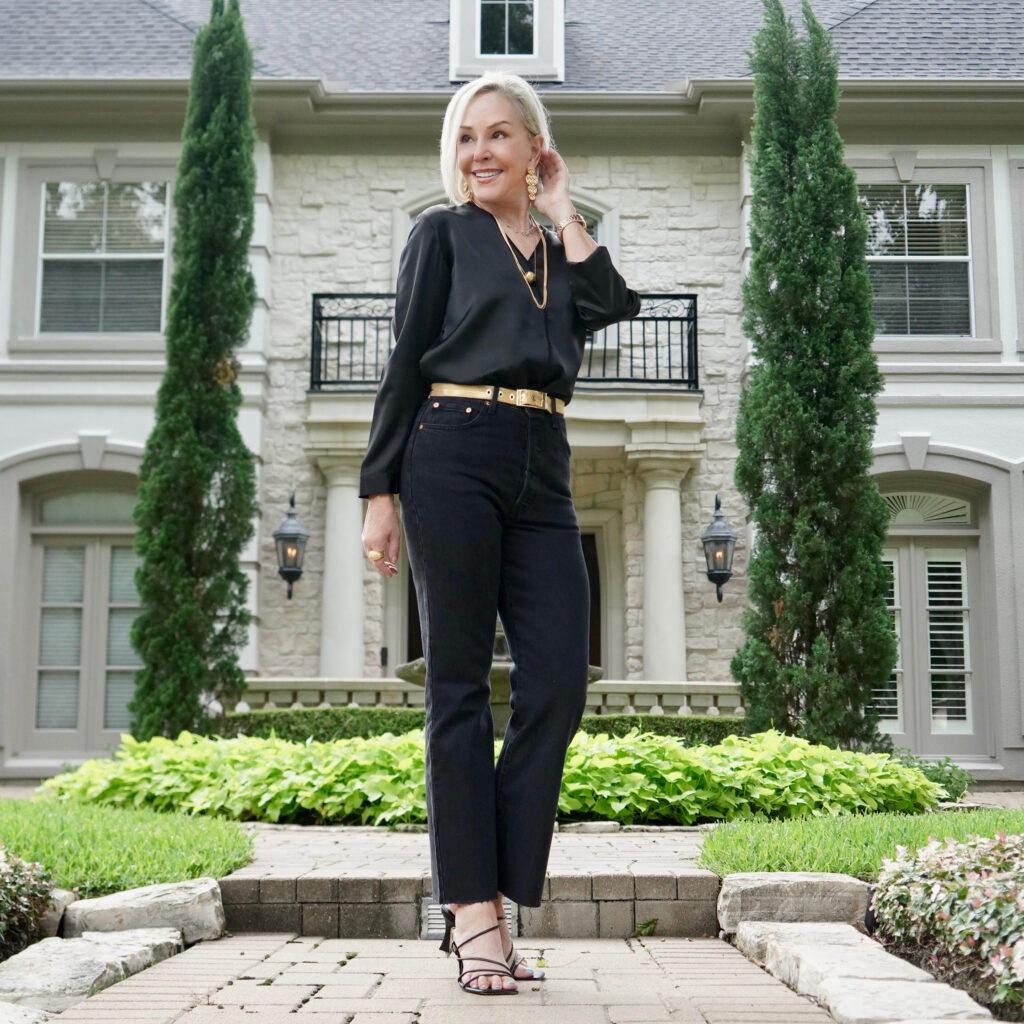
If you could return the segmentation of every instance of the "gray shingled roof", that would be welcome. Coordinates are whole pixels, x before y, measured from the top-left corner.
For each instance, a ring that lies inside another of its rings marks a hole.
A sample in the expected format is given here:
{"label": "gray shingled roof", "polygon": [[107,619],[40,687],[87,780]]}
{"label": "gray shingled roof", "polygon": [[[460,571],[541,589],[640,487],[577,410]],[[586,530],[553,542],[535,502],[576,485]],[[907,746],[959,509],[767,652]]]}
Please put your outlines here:
{"label": "gray shingled roof", "polygon": [[[254,49],[257,77],[324,78],[360,91],[448,91],[448,0],[241,0],[247,31]],[[542,85],[545,90],[657,91],[684,78],[733,78],[749,75],[745,52],[763,13],[760,0],[565,0],[566,82]],[[0,78],[188,78],[192,37],[209,15],[210,0],[44,0],[0,0]],[[832,30],[841,51],[841,76],[849,78],[1024,79],[1024,0],[813,0],[818,18]],[[784,0],[788,8],[798,14],[798,0]]]}

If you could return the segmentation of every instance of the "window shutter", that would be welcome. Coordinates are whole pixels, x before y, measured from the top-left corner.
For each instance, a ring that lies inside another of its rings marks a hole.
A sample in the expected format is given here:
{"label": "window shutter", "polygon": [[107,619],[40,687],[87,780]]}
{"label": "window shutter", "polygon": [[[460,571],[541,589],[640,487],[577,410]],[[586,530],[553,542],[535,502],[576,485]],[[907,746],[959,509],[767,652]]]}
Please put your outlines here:
{"label": "window shutter", "polygon": [[874,688],[872,696],[872,703],[879,716],[882,725],[887,724],[896,731],[902,731],[902,700],[903,686],[901,614],[899,590],[899,565],[897,551],[887,549],[883,554],[882,561],[889,572],[889,583],[886,601],[890,616],[890,622],[897,641],[898,657],[891,676],[886,685]]}
{"label": "window shutter", "polygon": [[970,662],[966,581],[966,551],[926,551],[926,572],[928,615],[928,644],[931,687],[931,713],[933,732],[969,732],[971,728],[969,717]]}

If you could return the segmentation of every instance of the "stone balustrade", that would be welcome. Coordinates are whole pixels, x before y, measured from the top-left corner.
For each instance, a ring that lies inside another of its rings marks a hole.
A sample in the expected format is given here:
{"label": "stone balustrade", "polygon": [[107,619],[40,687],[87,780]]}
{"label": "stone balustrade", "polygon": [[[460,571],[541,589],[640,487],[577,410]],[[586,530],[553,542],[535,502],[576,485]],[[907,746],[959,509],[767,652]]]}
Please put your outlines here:
{"label": "stone balustrade", "polygon": [[[226,709],[241,711],[276,708],[349,707],[422,707],[423,691],[420,686],[395,678],[370,679],[298,678],[251,678],[242,699]],[[720,715],[743,718],[744,712],[737,684],[731,682],[600,680],[589,685],[586,714],[637,714]]]}

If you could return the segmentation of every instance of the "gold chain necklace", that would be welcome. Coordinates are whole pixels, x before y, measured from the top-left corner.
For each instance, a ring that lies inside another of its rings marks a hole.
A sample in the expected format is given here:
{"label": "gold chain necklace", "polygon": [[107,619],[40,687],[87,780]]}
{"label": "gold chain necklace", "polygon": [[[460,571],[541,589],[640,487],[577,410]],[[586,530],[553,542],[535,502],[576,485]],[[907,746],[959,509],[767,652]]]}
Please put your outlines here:
{"label": "gold chain necklace", "polygon": [[517,269],[522,277],[533,301],[537,308],[541,310],[545,309],[548,297],[548,264],[546,250],[546,240],[543,230],[540,231],[540,244],[542,248],[544,268],[542,295],[542,301],[538,302],[532,288],[527,272],[523,271],[521,264],[516,256],[502,222],[496,219],[501,234],[509,250]]}
{"label": "gold chain necklace", "polygon": [[530,214],[529,219],[529,227],[525,230],[521,230],[513,226],[506,223],[505,224],[506,229],[513,232],[522,237],[528,237],[534,233],[534,231],[538,229],[538,224]]}

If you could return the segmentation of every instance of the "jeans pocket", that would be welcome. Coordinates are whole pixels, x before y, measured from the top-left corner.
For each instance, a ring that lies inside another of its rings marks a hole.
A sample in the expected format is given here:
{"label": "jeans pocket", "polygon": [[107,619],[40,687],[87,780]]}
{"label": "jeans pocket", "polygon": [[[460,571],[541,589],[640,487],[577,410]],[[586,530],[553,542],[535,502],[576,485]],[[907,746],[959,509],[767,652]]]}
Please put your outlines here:
{"label": "jeans pocket", "polygon": [[420,426],[426,430],[460,430],[479,424],[484,420],[489,408],[489,402],[484,399],[472,399],[453,397],[427,398],[426,406],[420,418]]}

